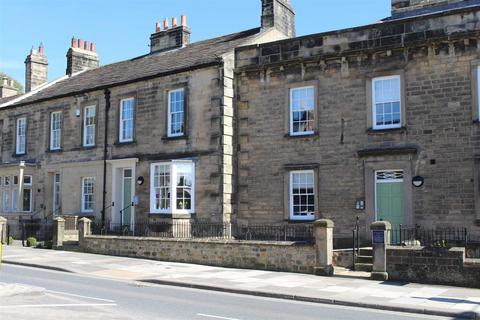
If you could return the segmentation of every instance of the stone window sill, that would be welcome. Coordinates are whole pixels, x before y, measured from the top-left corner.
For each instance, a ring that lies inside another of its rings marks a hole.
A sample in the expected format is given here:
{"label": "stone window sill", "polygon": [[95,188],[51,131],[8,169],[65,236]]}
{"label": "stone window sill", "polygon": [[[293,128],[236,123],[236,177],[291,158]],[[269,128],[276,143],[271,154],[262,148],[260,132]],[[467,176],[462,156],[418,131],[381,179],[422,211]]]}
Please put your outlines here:
{"label": "stone window sill", "polygon": [[405,133],[407,130],[406,126],[402,126],[404,127],[395,128],[381,129],[376,129],[370,128],[366,131],[368,135],[374,135],[378,134],[383,135],[381,134],[398,133]]}

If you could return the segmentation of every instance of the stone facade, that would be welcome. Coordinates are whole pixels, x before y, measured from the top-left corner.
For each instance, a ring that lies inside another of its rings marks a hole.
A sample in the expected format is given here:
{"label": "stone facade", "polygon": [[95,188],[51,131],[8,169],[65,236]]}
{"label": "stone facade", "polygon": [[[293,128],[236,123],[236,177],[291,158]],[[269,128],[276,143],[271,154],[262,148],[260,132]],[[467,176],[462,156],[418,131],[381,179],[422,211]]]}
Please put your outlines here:
{"label": "stone facade", "polygon": [[[335,222],[335,238],[349,240],[356,216],[360,217],[362,235],[370,242],[367,226],[376,219],[375,188],[376,171],[399,170],[403,173],[402,210],[405,225],[419,224],[428,228],[462,226],[469,228],[472,235],[480,234],[479,169],[478,81],[477,76],[479,56],[480,8],[477,6],[397,20],[392,18],[376,24],[236,49],[236,64],[238,156],[237,172],[238,200],[238,220],[247,223],[295,223],[290,214],[289,173],[296,170],[308,170],[314,173],[315,187],[315,209],[311,219],[328,218]],[[401,124],[394,130],[375,130],[372,123],[372,78],[396,75],[401,87]],[[309,86],[314,90],[314,120],[309,134],[295,136],[290,133],[289,89]],[[414,188],[411,183],[413,176],[423,176],[425,183],[421,188]]]}
{"label": "stone facade", "polygon": [[[10,184],[1,187],[0,194],[5,194],[0,212],[10,220],[26,217],[44,218],[48,221],[59,215],[72,215],[92,218],[97,224],[103,221],[117,226],[124,223],[134,229],[135,224],[166,219],[196,219],[217,222],[230,221],[233,211],[233,140],[234,130],[233,92],[234,47],[282,39],[288,37],[274,27],[259,28],[191,44],[185,41],[178,47],[169,47],[163,52],[155,51],[148,55],[98,68],[99,61],[94,44],[74,38],[67,55],[67,76],[47,85],[37,92],[32,92],[0,106],[0,131],[2,135],[0,177],[22,181],[20,172],[32,178],[32,209],[25,211],[20,200],[16,201],[17,207],[11,204],[13,195],[24,190],[22,186]],[[190,212],[152,213],[154,194],[151,178],[154,173],[152,164],[176,162],[193,164],[193,207]],[[176,90],[184,90],[184,133],[180,136],[169,136],[169,93]],[[122,120],[121,105],[125,99],[133,102],[133,138],[122,142]],[[16,148],[19,135],[18,119],[26,119],[25,140],[25,152],[18,153]],[[86,145],[85,138],[87,106],[93,114],[93,141]],[[167,31],[177,32],[188,28],[182,18],[182,26]],[[60,134],[54,137],[52,126],[57,126],[61,123]],[[127,209],[129,222],[125,222],[124,216]],[[151,38],[159,36],[158,28]],[[60,120],[54,123],[54,113]],[[56,148],[52,147],[53,140],[57,142]],[[131,201],[125,199],[131,195]]]}

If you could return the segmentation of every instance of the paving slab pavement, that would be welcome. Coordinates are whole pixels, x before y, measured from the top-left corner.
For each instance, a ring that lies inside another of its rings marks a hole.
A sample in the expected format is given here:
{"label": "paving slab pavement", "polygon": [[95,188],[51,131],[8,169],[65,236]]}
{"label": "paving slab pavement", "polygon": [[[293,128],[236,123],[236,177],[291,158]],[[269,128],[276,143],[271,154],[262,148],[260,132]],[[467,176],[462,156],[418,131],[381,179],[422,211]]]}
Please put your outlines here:
{"label": "paving slab pavement", "polygon": [[4,246],[3,262],[7,263],[31,266],[102,277],[212,290],[296,300],[343,305],[453,317],[460,316],[471,319],[480,319],[480,289],[427,285],[411,283],[383,282],[351,277],[320,277],[311,275],[254,270],[234,269],[179,263],[71,252]]}

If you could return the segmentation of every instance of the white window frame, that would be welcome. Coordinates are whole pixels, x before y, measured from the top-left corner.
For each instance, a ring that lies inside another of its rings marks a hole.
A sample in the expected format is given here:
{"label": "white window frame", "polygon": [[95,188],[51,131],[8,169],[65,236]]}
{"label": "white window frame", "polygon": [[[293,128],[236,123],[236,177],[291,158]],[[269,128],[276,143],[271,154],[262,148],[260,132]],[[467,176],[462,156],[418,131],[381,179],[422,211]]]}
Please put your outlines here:
{"label": "white window frame", "polygon": [[477,115],[477,119],[480,120],[480,65],[478,65],[477,68],[477,110],[478,114]]}
{"label": "white window frame", "polygon": [[[316,200],[317,202],[316,192],[317,188],[316,184],[315,171],[313,170],[295,170],[289,172],[289,204],[290,202],[289,210],[289,214],[290,220],[295,221],[311,221],[315,220],[315,216],[317,205]],[[314,210],[313,214],[309,215],[301,216],[294,215],[294,205],[293,182],[293,176],[296,174],[304,174],[307,173],[313,175],[313,188],[314,206]]]}
{"label": "white window frame", "polygon": [[[94,105],[92,106],[87,106],[84,108],[83,127],[83,146],[86,147],[94,147],[96,144],[96,116],[97,118],[96,110],[96,106]],[[93,130],[92,139],[93,141],[89,143],[88,142],[89,137],[88,133],[89,129]],[[93,124],[88,124],[88,120],[93,117]],[[92,117],[91,113],[89,117],[89,112],[93,112],[93,116]]]}
{"label": "white window frame", "polygon": [[[311,112],[313,113],[314,117],[313,122],[317,121],[315,113],[316,107],[316,93],[315,86],[303,86],[305,87],[300,87],[290,88],[289,91],[289,127],[290,135],[293,136],[297,136],[310,135],[315,134],[313,130],[301,132],[294,132],[293,101],[293,92],[299,90],[312,89],[313,93],[313,106],[311,109]],[[306,111],[310,110],[310,109],[306,109],[305,112]]]}
{"label": "white window frame", "polygon": [[[82,198],[81,199],[81,212],[84,213],[92,213],[94,212],[95,202],[95,178],[93,177],[84,177],[82,178],[81,189],[82,187],[81,194]],[[91,209],[86,208],[85,196],[90,195],[85,193],[85,183],[87,180],[91,180],[92,182],[93,193],[92,194],[92,204],[93,208]]]}
{"label": "white window frame", "polygon": [[[52,207],[53,211],[52,215],[55,216],[57,215],[57,211],[61,206],[61,177],[60,173],[54,173],[53,176],[53,200]],[[58,176],[58,180],[57,182],[57,178]],[[58,206],[57,204],[58,201]]]}
{"label": "white window frame", "polygon": [[[168,137],[180,137],[185,135],[185,90],[186,89],[183,88],[179,89],[168,91],[168,134],[167,132]],[[174,111],[176,112],[172,112],[171,105],[172,100],[170,95],[178,92],[182,92],[183,94],[183,100],[182,111],[180,112]],[[182,118],[183,128],[182,132],[178,133],[173,133],[172,130],[172,119],[171,119],[173,114],[182,114]]]}
{"label": "white window frame", "polygon": [[[33,176],[29,175],[26,175],[22,178],[24,179],[23,188],[23,193],[22,191],[23,196],[25,195],[25,191],[28,190],[29,190],[30,197],[30,201],[29,206],[30,206],[29,210],[25,210],[24,205],[23,198],[21,202],[22,204],[22,212],[24,212],[31,213],[33,210]],[[28,177],[30,182],[26,182],[26,179],[28,179]]]}
{"label": "white window frame", "polygon": [[[119,142],[122,143],[131,142],[134,140],[135,124],[135,100],[132,96],[132,98],[128,98],[120,100],[120,108],[119,113],[120,111],[119,120]],[[123,119],[123,114],[124,102],[128,102],[126,101],[132,101],[132,118],[127,119]],[[131,134],[131,138],[127,138],[123,136],[124,123],[128,122],[126,121],[131,121],[132,124],[131,129],[132,130]]]}
{"label": "white window frame", "polygon": [[10,206],[10,183],[7,183],[7,181],[10,181],[8,176],[4,176],[1,180],[2,192],[2,212],[7,213],[7,212],[11,212],[12,208]]}
{"label": "white window frame", "polygon": [[[401,128],[403,119],[402,118],[402,84],[400,75],[394,75],[390,76],[377,77],[372,79],[372,128],[375,130],[392,129],[397,128]],[[378,81],[392,80],[394,79],[398,79],[399,85],[399,100],[398,100],[400,108],[400,120],[398,124],[382,125],[377,125],[376,117],[377,105],[376,100],[376,96],[375,83]]]}
{"label": "white window frame", "polygon": [[[152,214],[191,214],[195,212],[195,161],[188,161],[176,160],[176,161],[152,163],[150,169],[150,210]],[[155,208],[155,180],[154,182],[155,166],[165,165],[169,167],[170,171],[170,208],[166,210],[158,209]],[[177,166],[180,164],[187,164],[191,166],[192,181],[191,194],[191,204],[190,209],[176,209],[177,192],[177,188],[176,184],[178,171]]]}
{"label": "white window frame", "polygon": [[[16,124],[16,153],[17,155],[21,155],[26,154],[26,143],[27,123],[27,119],[26,117],[22,117],[17,119]],[[20,125],[22,124],[23,126],[23,134],[21,134]]]}
{"label": "white window frame", "polygon": [[[51,113],[50,118],[50,150],[54,151],[62,149],[61,148],[61,144],[62,122],[62,111],[56,111]],[[58,122],[59,127],[54,129],[54,125],[58,123],[55,122]],[[55,118],[56,116],[60,117],[56,120]]]}

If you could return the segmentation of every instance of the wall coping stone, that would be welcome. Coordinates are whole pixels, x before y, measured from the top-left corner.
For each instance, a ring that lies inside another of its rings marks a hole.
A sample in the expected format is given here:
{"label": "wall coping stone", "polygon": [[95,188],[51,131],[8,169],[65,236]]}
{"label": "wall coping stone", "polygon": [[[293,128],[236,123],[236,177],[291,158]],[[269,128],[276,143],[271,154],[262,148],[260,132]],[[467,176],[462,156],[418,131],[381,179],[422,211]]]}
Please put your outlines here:
{"label": "wall coping stone", "polygon": [[334,228],[334,222],[332,220],[326,219],[322,219],[320,220],[316,220],[314,223],[314,227],[332,228]]}
{"label": "wall coping stone", "polygon": [[391,230],[391,223],[387,221],[376,221],[371,224],[371,230]]}
{"label": "wall coping stone", "polygon": [[142,241],[147,242],[151,241],[162,242],[170,242],[197,243],[205,243],[233,245],[248,245],[281,246],[313,247],[313,245],[295,242],[283,241],[259,241],[245,240],[205,239],[172,239],[149,237],[135,237],[113,236],[108,236],[86,235],[85,239],[93,240],[97,239],[101,240],[105,239],[107,240],[134,241]]}

